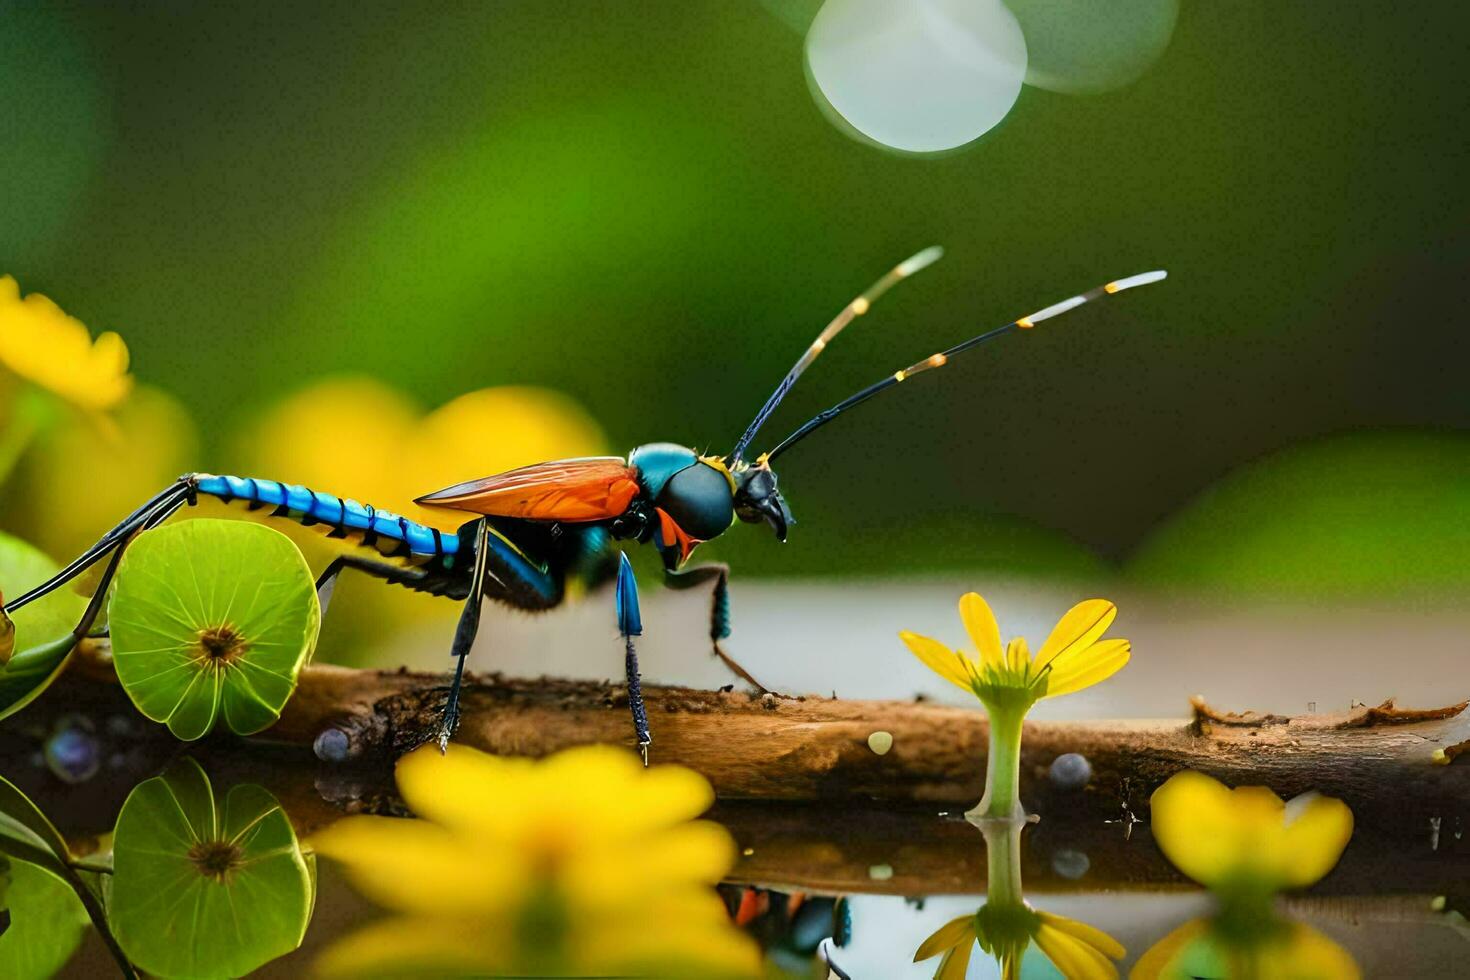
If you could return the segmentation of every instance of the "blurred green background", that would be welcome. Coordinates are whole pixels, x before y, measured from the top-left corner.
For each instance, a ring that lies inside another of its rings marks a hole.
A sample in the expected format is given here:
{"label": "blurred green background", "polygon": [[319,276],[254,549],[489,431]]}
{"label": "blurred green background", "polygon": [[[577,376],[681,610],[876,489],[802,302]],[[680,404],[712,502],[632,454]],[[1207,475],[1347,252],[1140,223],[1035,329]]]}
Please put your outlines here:
{"label": "blurred green background", "polygon": [[[896,155],[851,139],[827,121],[807,88],[799,30],[753,2],[583,3],[0,5],[0,268],[90,325],[127,338],[136,375],[179,399],[199,426],[199,468],[242,469],[233,436],[280,399],[327,375],[371,374],[430,409],[474,388],[515,383],[559,388],[585,405],[617,450],[661,438],[725,452],[784,370],[831,315],[885,268],[924,245],[943,244],[947,259],[886,299],[808,374],[761,439],[765,444],[855,389],[941,347],[1110,278],[1164,266],[1169,280],[990,348],[854,412],[783,460],[780,474],[800,524],[782,551],[761,531],[733,534],[714,549],[748,576],[980,567],[1089,576],[1121,565],[1147,582],[1317,595],[1449,594],[1470,584],[1470,403],[1465,380],[1463,286],[1470,250],[1463,5],[1183,4],[1170,47],[1137,83],[1104,95],[1066,96],[1027,86],[1005,122],[970,146],[935,159]],[[376,459],[370,423],[351,428],[363,458]],[[73,477],[82,492],[107,474],[81,466]]]}

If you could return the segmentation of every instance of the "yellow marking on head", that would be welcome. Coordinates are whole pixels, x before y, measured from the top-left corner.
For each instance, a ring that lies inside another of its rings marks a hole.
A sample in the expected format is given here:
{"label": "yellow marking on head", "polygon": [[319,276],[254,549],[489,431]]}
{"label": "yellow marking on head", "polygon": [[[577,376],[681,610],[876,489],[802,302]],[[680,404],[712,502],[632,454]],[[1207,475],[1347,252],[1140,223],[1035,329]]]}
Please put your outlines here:
{"label": "yellow marking on head", "polygon": [[904,381],[907,376],[906,370],[900,370],[894,373],[894,377],[896,381],[900,382]]}
{"label": "yellow marking on head", "polygon": [[860,296],[854,300],[850,305],[855,315],[864,315],[869,309],[871,304],[867,298]]}
{"label": "yellow marking on head", "polygon": [[1119,291],[1118,283],[1116,281],[1105,284],[1103,288],[1106,293],[1111,295]]}
{"label": "yellow marking on head", "polygon": [[1035,326],[1029,317],[1022,317],[1016,321],[1018,326],[1024,329],[1029,329]]}

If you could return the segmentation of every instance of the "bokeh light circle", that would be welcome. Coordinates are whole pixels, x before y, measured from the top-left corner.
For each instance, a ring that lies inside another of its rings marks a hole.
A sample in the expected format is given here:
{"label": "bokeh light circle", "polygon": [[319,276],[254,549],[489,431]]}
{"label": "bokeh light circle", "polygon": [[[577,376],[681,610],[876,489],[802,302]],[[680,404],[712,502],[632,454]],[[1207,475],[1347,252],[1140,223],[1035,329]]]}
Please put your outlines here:
{"label": "bokeh light circle", "polygon": [[999,0],[914,0],[898,4],[887,0],[826,0],[806,36],[806,56],[809,78],[833,112],[864,137],[882,146],[913,153],[941,152],[967,144],[999,124],[1019,96],[1027,65],[1026,43],[1016,18]]}

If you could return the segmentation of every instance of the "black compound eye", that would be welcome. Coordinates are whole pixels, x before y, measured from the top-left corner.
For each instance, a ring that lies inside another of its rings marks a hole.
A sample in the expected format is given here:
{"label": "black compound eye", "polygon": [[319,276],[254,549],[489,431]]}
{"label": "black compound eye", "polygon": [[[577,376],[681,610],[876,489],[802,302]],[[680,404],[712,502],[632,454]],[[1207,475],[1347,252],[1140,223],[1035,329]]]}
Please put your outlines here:
{"label": "black compound eye", "polygon": [[716,537],[729,527],[734,517],[732,494],[726,475],[713,467],[701,462],[678,472],[669,480],[656,502],[657,506],[667,512],[686,533],[697,540],[709,540]]}

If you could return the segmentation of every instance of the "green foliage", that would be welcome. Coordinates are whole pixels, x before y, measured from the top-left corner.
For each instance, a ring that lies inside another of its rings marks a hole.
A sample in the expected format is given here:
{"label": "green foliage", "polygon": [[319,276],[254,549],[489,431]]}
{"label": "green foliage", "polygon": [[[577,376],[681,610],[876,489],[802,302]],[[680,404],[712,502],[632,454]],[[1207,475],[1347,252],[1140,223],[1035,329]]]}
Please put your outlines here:
{"label": "green foliage", "polygon": [[[70,956],[81,936],[71,936],[74,912],[82,911],[95,927],[127,978],[135,975],[111,933],[98,889],[78,872],[63,838],[42,812],[12,783],[0,776],[0,855],[9,860],[7,901],[12,913],[12,928],[0,938],[0,976],[47,976]],[[18,946],[10,937],[19,923],[23,926]],[[70,902],[58,894],[58,888],[71,892]],[[32,949],[32,944],[41,944],[44,949]],[[52,955],[61,956],[53,964]]]}
{"label": "green foliage", "polygon": [[[18,651],[0,659],[0,719],[15,713],[39,695],[59,674],[74,646],[72,631],[82,614],[86,601],[64,587],[28,605],[14,614],[12,649]],[[0,532],[0,588],[12,599],[52,576],[57,569],[54,563],[37,549],[14,537]],[[0,631],[4,631],[9,618],[0,610]]]}
{"label": "green foliage", "polygon": [[1460,435],[1416,432],[1387,432],[1336,438],[1301,446],[1270,456],[1227,477],[1158,530],[1134,558],[1129,569],[1138,579],[1154,584],[1296,598],[1375,598],[1460,592],[1470,583],[1470,437]]}
{"label": "green foliage", "polygon": [[0,906],[10,917],[9,926],[0,936],[0,975],[13,980],[43,980],[52,976],[69,960],[79,946],[88,920],[75,892],[68,884],[39,866],[19,861],[11,862],[0,856],[0,877],[7,886]]}
{"label": "green foliage", "polygon": [[276,798],[255,784],[236,785],[219,801],[205,773],[192,759],[184,759],[166,773],[136,786],[123,805],[115,828],[111,921],[124,951],[141,969],[166,977],[241,976],[300,946],[313,912],[316,885],[313,860],[303,853],[290,822]]}
{"label": "green foliage", "polygon": [[110,611],[113,652],[119,680],[142,714],[163,723],[180,739],[198,739],[213,729],[220,716],[236,734],[252,734],[270,726],[295,688],[297,675],[314,648],[321,615],[311,572],[296,546],[279,531],[252,523],[218,520],[192,520],[146,532],[134,542],[121,563]]}

